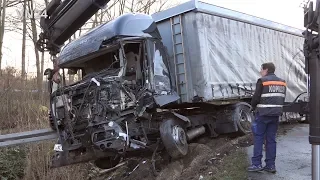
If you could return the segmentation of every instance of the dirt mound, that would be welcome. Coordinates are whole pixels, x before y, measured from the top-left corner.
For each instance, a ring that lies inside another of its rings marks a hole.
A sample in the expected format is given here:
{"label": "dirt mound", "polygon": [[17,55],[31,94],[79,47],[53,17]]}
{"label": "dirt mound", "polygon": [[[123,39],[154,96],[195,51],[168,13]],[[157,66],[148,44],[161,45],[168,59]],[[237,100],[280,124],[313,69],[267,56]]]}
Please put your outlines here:
{"label": "dirt mound", "polygon": [[163,169],[156,179],[159,180],[164,180],[183,179],[193,179],[197,178],[195,172],[201,173],[205,170],[203,165],[207,162],[210,157],[214,155],[214,151],[209,147],[207,145],[194,143],[189,145],[189,150],[188,155],[184,158],[180,160],[174,161],[175,162],[169,164],[165,169]]}

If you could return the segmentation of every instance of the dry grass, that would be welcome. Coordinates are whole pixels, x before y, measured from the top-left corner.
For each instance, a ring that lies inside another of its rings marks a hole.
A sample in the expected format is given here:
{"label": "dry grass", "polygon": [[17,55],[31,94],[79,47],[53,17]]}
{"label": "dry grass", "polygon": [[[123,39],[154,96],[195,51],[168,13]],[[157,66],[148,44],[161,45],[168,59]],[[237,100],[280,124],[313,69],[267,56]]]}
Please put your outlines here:
{"label": "dry grass", "polygon": [[249,164],[247,160],[247,158],[246,149],[242,148],[238,149],[237,149],[230,153],[230,156],[226,156],[223,162],[219,167],[219,171],[210,178],[210,180],[247,180],[248,178],[248,174],[246,170]]}
{"label": "dry grass", "polygon": [[75,165],[66,167],[63,167],[55,169],[50,169],[49,166],[50,162],[50,158],[52,154],[52,148],[53,143],[52,143],[47,142],[35,145],[29,145],[29,149],[28,154],[26,160],[26,166],[24,172],[24,178],[22,179],[31,180],[45,180],[58,179],[65,180],[78,179],[76,180],[86,179],[88,172],[87,168],[88,169],[86,164]]}
{"label": "dry grass", "polygon": [[[48,108],[48,93],[44,93],[30,92],[30,90],[35,90],[36,84],[35,79],[22,80],[15,70],[6,69],[0,78],[0,134],[19,132],[44,128],[49,128],[47,106]],[[87,175],[87,165],[83,164],[59,168],[57,169],[50,169],[49,167],[53,150],[54,141],[47,141],[38,143],[23,145],[12,148],[2,148],[0,152],[0,179],[17,179],[36,180],[57,179],[61,180],[70,179],[78,179],[76,180],[86,179]],[[44,90],[46,90],[46,85],[44,81]]]}

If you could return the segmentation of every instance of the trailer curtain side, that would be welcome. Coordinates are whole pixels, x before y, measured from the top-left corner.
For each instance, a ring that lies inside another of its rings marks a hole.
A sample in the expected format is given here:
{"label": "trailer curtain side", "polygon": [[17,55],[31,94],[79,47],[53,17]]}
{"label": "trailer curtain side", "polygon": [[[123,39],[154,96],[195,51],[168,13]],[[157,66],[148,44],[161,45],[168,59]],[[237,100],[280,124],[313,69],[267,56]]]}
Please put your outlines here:
{"label": "trailer curtain side", "polygon": [[255,85],[258,78],[261,64],[265,62],[273,62],[276,67],[276,75],[286,80],[288,87],[286,101],[288,102],[292,101],[301,93],[307,91],[307,76],[304,71],[304,67],[303,44],[304,40],[301,35],[265,27],[255,24],[231,18],[224,17],[201,11],[194,10],[177,14],[157,22],[158,27],[170,57],[170,65],[175,81],[176,86],[183,102],[191,102],[195,96],[201,97],[205,101],[213,101],[217,100],[250,97],[255,89]]}

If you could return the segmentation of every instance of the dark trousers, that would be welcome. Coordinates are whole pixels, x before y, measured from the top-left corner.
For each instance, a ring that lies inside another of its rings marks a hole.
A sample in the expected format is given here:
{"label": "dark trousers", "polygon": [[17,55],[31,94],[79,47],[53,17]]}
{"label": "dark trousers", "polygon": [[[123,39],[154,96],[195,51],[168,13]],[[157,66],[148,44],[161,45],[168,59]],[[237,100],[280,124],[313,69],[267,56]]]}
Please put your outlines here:
{"label": "dark trousers", "polygon": [[252,130],[254,137],[254,150],[252,160],[252,164],[255,165],[262,165],[261,160],[263,156],[262,153],[263,146],[265,139],[266,141],[266,155],[265,162],[267,167],[271,167],[275,166],[276,152],[276,136],[278,128],[279,120],[279,116],[261,116],[257,115],[254,122],[252,124]]}

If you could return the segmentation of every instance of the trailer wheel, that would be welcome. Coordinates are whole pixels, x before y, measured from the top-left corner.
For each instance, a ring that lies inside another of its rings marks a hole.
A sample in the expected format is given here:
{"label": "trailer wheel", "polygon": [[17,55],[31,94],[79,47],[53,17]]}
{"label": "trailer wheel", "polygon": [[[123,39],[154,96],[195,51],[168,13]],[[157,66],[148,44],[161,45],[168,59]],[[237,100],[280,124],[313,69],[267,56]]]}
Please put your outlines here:
{"label": "trailer wheel", "polygon": [[100,158],[94,161],[94,165],[101,169],[109,169],[114,167],[119,164],[120,160],[120,157],[110,157],[112,156],[108,157]]}
{"label": "trailer wheel", "polygon": [[186,155],[188,151],[187,135],[184,129],[184,122],[181,121],[176,119],[170,118],[170,119],[163,121],[160,126],[160,133],[162,141],[169,155],[174,159],[176,159]]}
{"label": "trailer wheel", "polygon": [[251,107],[249,104],[245,103],[239,103],[235,105],[235,107],[233,115],[233,119],[236,124],[238,128],[238,132],[243,135],[247,134],[251,132],[251,123],[253,122],[254,118],[254,117],[251,111],[250,112]]}

